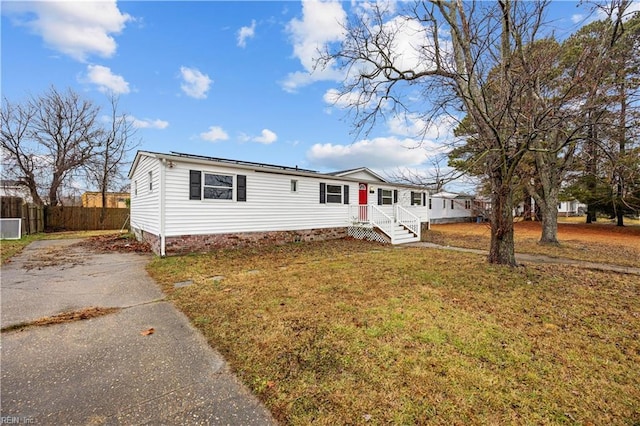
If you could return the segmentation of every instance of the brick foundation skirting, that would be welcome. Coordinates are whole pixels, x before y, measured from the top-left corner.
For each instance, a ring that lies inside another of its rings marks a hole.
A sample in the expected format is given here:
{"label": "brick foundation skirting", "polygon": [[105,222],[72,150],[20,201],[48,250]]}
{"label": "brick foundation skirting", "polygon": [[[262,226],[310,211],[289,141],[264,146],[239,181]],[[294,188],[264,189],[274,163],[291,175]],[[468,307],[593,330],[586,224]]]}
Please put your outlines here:
{"label": "brick foundation skirting", "polygon": [[[206,252],[221,249],[251,247],[267,245],[280,245],[294,242],[311,241],[318,241],[347,238],[347,227],[326,228],[291,231],[276,231],[199,235],[184,235],[165,238],[165,252],[166,256],[198,252]],[[155,253],[160,254],[160,238],[152,234],[143,233],[143,240],[150,242]]]}
{"label": "brick foundation skirting", "polygon": [[132,227],[132,231],[136,237],[136,240],[149,243],[151,248],[153,252],[159,255],[160,253],[160,238],[156,235],[134,227]]}

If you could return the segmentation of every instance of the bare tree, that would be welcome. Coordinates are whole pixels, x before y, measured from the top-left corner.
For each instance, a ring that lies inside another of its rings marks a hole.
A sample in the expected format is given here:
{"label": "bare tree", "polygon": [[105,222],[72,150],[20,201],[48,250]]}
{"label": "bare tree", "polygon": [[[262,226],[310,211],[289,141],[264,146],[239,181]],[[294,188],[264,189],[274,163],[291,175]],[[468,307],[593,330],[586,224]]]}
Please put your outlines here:
{"label": "bare tree", "polygon": [[107,205],[107,192],[121,186],[124,178],[122,168],[126,163],[128,155],[137,145],[134,139],[135,135],[135,128],[126,113],[119,113],[118,108],[119,99],[114,95],[110,95],[110,115],[106,126],[99,139],[99,144],[93,157],[85,163],[84,167],[91,181],[95,183],[101,194],[102,206],[100,222],[104,221]]}
{"label": "bare tree", "polygon": [[42,96],[32,97],[25,105],[14,105],[4,99],[2,118],[2,147],[8,160],[16,169],[9,171],[29,186],[35,202],[43,203],[44,194],[49,205],[57,205],[60,197],[59,190],[72,173],[92,158],[102,133],[97,121],[98,108],[89,101],[80,98],[78,94],[71,90],[61,94],[53,87]]}
{"label": "bare tree", "polygon": [[37,178],[42,164],[41,156],[30,138],[30,129],[36,112],[32,105],[28,103],[24,105],[14,105],[4,98],[0,118],[1,124],[0,131],[2,151],[3,173],[16,178],[18,182],[24,184],[29,190],[34,203],[42,206],[43,202],[39,194],[38,187],[39,183]]}
{"label": "bare tree", "polygon": [[[526,61],[524,47],[534,41],[542,24],[546,2],[516,2],[505,0],[496,2],[438,1],[418,1],[401,13],[393,15],[378,5],[368,8],[349,23],[346,29],[346,40],[337,48],[326,52],[320,60],[323,65],[337,63],[349,72],[340,93],[354,100],[351,104],[357,118],[354,125],[359,129],[375,125],[376,118],[408,109],[410,88],[419,88],[425,102],[420,103],[424,121],[431,124],[440,114],[459,114],[464,111],[469,117],[476,140],[483,152],[482,161],[491,187],[491,243],[488,262],[515,266],[513,223],[513,183],[517,168],[535,136],[521,130],[534,128],[521,104],[513,100],[526,94],[530,81],[524,69],[512,66],[516,58],[521,64]],[[413,31],[412,56],[420,60],[410,61],[398,48],[407,31]]]}
{"label": "bare tree", "polygon": [[422,186],[436,193],[441,192],[446,184],[461,178],[460,173],[454,170],[446,170],[442,163],[446,160],[446,157],[440,156],[435,156],[430,159],[431,167],[429,171],[425,173],[421,173],[416,170],[405,168],[399,168],[393,171],[387,173],[388,177],[393,181],[418,186]]}

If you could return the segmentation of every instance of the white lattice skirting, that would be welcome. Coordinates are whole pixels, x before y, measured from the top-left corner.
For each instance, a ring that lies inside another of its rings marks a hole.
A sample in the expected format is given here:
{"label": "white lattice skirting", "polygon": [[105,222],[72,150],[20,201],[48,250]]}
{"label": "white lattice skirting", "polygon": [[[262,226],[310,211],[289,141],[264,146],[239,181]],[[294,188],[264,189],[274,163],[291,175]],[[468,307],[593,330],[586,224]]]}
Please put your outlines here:
{"label": "white lattice skirting", "polygon": [[372,228],[364,227],[352,226],[348,228],[348,236],[358,239],[362,239],[371,241],[375,241],[383,243],[388,243],[389,241],[382,236]]}

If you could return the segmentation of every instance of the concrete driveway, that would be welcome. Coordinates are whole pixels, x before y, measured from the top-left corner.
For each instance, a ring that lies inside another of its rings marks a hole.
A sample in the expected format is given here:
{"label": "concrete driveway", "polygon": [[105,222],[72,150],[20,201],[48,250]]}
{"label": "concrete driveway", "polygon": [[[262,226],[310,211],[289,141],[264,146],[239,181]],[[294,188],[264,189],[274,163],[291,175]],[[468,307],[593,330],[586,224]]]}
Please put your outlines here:
{"label": "concrete driveway", "polygon": [[[91,306],[123,308],[114,313],[91,319],[3,332],[1,346],[1,416],[16,423],[55,424],[183,424],[266,425],[275,423],[270,414],[230,372],[224,360],[171,304],[165,301],[159,288],[146,273],[144,266],[150,259],[149,255],[126,253],[97,254],[73,245],[79,240],[36,241],[2,268],[0,291],[1,309],[0,321],[2,328],[65,312],[79,310]],[[155,329],[153,335],[140,334],[151,328]]]}

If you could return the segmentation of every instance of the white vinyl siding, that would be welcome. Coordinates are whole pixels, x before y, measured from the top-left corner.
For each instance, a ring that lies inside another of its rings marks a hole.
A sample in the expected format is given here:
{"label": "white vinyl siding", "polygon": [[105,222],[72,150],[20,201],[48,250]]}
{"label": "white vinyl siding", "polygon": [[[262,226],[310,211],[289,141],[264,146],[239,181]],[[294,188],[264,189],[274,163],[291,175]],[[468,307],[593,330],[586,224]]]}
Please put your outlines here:
{"label": "white vinyl siding", "polygon": [[134,183],[134,195],[131,199],[131,214],[130,221],[132,227],[157,235],[160,233],[160,191],[155,189],[159,187],[158,177],[160,174],[160,164],[158,160],[147,156],[141,156],[138,164],[131,179]]}
{"label": "white vinyl siding", "polygon": [[441,197],[436,195],[431,199],[435,201],[430,205],[432,208],[430,215],[433,220],[449,218],[454,218],[471,217],[473,211],[465,207],[470,206],[471,208],[472,200],[467,198],[458,198],[454,199],[447,197]]}
{"label": "white vinyl siding", "polygon": [[[331,185],[339,185],[342,192],[344,185],[349,185],[350,200],[357,200],[357,183],[337,180],[329,182],[325,179],[297,176],[297,192],[291,192],[291,176],[274,173],[267,173],[229,167],[175,163],[175,167],[166,170],[166,183],[165,230],[167,236],[246,232],[297,230],[349,226],[349,205],[341,204],[319,204],[319,182],[325,182]],[[219,174],[236,176],[241,174],[246,176],[246,202],[230,202],[220,203],[209,200],[189,200],[189,170],[201,170],[205,173]]]}

